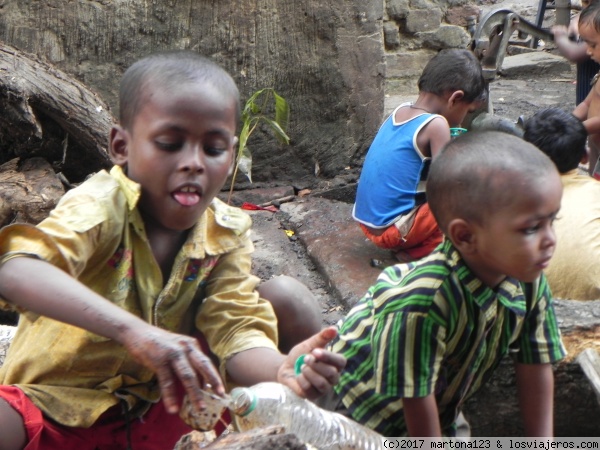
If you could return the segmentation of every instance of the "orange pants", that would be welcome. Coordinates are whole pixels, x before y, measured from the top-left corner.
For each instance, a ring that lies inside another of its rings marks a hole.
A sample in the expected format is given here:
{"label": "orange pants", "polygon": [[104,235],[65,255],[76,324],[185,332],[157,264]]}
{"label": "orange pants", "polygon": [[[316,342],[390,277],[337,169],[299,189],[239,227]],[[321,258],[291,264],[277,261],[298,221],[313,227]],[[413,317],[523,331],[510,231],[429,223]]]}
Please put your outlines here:
{"label": "orange pants", "polygon": [[429,206],[425,203],[419,207],[415,216],[413,224],[407,234],[403,236],[398,228],[393,223],[380,234],[374,234],[373,231],[362,224],[360,226],[367,238],[379,247],[392,250],[394,252],[402,251],[408,255],[413,260],[419,259],[431,253],[443,240],[443,235],[437,224],[433,215],[430,210]]}

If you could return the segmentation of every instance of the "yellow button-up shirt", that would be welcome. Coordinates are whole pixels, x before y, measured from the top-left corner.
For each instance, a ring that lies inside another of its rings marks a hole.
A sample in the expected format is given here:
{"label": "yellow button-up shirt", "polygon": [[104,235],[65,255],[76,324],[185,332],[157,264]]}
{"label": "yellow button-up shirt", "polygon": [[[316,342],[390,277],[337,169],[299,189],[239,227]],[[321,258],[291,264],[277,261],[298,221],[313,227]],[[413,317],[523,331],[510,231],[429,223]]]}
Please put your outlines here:
{"label": "yellow button-up shirt", "polygon": [[[224,364],[234,354],[256,347],[277,348],[277,327],[275,315],[269,302],[259,298],[255,288],[259,280],[250,274],[253,246],[249,236],[251,221],[248,215],[215,199],[189,235],[176,257],[170,277],[165,284],[151,249],[137,205],[141,187],[126,177],[117,165],[109,173],[102,171],[66,194],[47,218],[37,226],[22,224],[11,225],[0,230],[0,263],[14,256],[29,256],[42,259],[60,268],[115,304],[155,325],[168,330],[190,334],[194,324],[205,336],[212,352],[219,358],[221,374],[227,380]],[[125,349],[116,342],[78,328],[26,311],[21,311],[18,329],[0,373],[0,384],[17,385],[46,415],[67,426],[90,427],[103,412],[123,399],[138,412],[159,399],[159,390],[154,374],[133,360]],[[35,284],[35,274],[31,274],[31,282]]]}

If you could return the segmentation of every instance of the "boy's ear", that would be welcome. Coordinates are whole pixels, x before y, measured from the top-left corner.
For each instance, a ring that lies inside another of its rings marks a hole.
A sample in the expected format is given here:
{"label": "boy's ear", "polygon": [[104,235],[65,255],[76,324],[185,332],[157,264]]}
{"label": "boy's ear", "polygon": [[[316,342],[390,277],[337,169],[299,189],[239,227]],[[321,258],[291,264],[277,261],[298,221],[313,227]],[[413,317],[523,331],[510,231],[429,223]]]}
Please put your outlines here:
{"label": "boy's ear", "polygon": [[449,98],[448,101],[449,104],[453,105],[458,102],[463,100],[464,98],[464,91],[462,90],[453,91]]}
{"label": "boy's ear", "polygon": [[110,131],[109,146],[109,155],[114,164],[122,167],[126,165],[128,157],[128,145],[129,135],[125,129],[118,125],[114,125]]}
{"label": "boy's ear", "polygon": [[472,254],[476,249],[476,234],[472,225],[464,219],[457,218],[450,221],[447,227],[447,235],[448,237],[461,254]]}

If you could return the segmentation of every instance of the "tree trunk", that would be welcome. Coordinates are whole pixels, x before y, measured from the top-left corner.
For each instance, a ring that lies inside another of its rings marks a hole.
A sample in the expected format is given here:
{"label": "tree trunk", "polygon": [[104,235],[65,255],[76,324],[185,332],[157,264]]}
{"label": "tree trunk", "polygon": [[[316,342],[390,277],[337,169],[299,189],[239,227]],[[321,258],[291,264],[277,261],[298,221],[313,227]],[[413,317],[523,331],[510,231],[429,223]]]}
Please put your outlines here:
{"label": "tree trunk", "polygon": [[57,172],[62,172],[70,182],[80,182],[89,174],[111,165],[105,148],[113,119],[106,104],[95,94],[78,81],[35,56],[26,54],[0,42],[0,109],[3,113],[0,117],[0,164],[17,157],[27,158],[37,155],[48,160]]}

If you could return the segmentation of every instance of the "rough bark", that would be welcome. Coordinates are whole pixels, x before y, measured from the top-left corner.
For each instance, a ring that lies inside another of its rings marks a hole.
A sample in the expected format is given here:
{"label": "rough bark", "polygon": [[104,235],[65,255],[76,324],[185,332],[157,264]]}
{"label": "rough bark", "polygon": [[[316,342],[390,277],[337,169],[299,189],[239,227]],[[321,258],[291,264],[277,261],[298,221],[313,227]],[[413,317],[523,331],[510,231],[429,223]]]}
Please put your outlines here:
{"label": "rough bark", "polygon": [[16,158],[0,166],[0,227],[16,222],[36,224],[43,220],[55,206],[64,193],[63,185],[48,162],[44,158],[34,157],[21,162]]}
{"label": "rough bark", "polygon": [[57,172],[61,172],[72,182],[81,181],[87,175],[110,165],[106,150],[108,135],[113,119],[106,104],[82,83],[37,57],[23,52],[0,42],[0,110],[4,112],[0,116],[0,164],[17,157],[28,158],[34,156],[42,157],[49,161]]}

